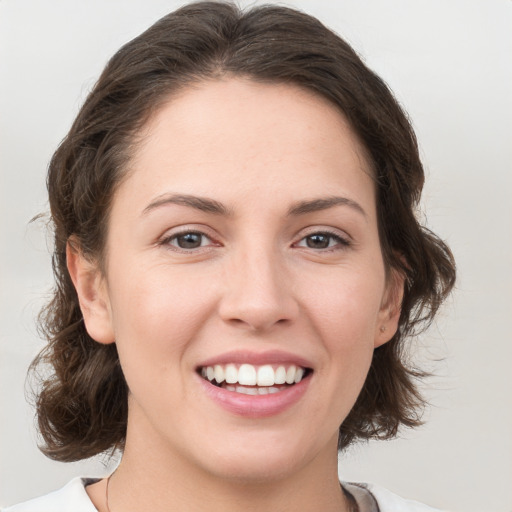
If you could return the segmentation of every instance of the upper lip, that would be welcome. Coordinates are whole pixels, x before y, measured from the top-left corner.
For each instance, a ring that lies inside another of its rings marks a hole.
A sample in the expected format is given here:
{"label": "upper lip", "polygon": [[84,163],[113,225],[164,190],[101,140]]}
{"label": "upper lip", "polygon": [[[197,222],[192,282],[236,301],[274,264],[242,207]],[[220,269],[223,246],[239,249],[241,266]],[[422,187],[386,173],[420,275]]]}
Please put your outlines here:
{"label": "upper lip", "polygon": [[312,368],[312,363],[303,357],[279,350],[274,350],[262,352],[258,352],[243,350],[235,350],[214,356],[203,361],[196,367],[199,368],[217,365],[223,365],[232,363],[237,364],[251,364],[256,366],[270,364],[292,364],[306,368]]}

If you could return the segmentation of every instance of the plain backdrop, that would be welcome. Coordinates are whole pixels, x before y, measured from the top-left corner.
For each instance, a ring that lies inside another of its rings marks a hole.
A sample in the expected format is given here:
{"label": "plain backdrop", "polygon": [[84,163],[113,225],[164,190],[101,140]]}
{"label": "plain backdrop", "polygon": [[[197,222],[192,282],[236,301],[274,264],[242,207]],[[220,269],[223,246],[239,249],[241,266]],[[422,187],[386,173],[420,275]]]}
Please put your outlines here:
{"label": "plain backdrop", "polygon": [[[458,263],[459,278],[456,291],[433,327],[416,342],[417,359],[437,374],[425,384],[425,392],[432,403],[425,426],[413,432],[405,432],[395,441],[364,444],[352,448],[340,461],[341,478],[377,482],[404,496],[457,512],[512,512],[512,220],[512,0],[299,0],[286,2],[316,16],[348,40],[372,67],[385,79],[409,113],[418,135],[427,174],[422,213],[431,227],[452,246]],[[47,163],[109,57],[123,44],[182,2],[158,0],[0,0],[0,438],[0,505],[6,505],[56,489],[75,475],[101,475],[110,470],[103,459],[73,465],[52,462],[38,452],[33,410],[26,404],[24,381],[28,363],[42,345],[33,322],[53,283],[44,222],[29,223],[32,217],[47,210],[45,179]]]}

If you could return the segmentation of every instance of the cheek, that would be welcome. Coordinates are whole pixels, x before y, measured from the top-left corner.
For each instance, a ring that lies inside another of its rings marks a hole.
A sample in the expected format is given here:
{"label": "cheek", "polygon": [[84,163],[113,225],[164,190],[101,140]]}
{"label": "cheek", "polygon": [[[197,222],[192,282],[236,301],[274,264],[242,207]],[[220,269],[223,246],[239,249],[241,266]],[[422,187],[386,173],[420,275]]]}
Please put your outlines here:
{"label": "cheek", "polygon": [[373,347],[375,327],[379,317],[385,280],[384,272],[374,271],[369,267],[366,272],[362,271],[358,272],[342,269],[327,276],[323,279],[317,279],[306,288],[315,292],[303,293],[306,303],[304,307],[308,310],[317,330],[323,333],[323,337],[341,349],[357,348],[366,345]]}
{"label": "cheek", "polygon": [[119,354],[122,366],[129,384],[131,379],[150,371],[154,378],[168,379],[170,375],[177,375],[177,372],[168,372],[169,368],[174,368],[182,363],[183,354],[185,350],[194,340],[208,313],[208,299],[197,281],[180,279],[179,275],[174,275],[167,269],[163,267],[148,269],[141,268],[129,279],[119,279],[117,274],[113,272],[111,289],[115,291],[111,299],[113,325]]}
{"label": "cheek", "polygon": [[372,359],[374,348],[375,325],[378,320],[385,278],[383,271],[351,272],[340,271],[337,275],[323,281],[317,281],[316,292],[308,296],[308,302],[305,308],[309,310],[315,337],[322,340],[326,364],[320,370],[328,380],[329,386],[333,393],[330,405],[336,420],[345,417],[355,401],[365,381]]}
{"label": "cheek", "polygon": [[318,382],[321,387],[317,394],[325,400],[319,400],[312,406],[311,415],[323,418],[324,424],[331,433],[336,432],[352,409],[363,387],[371,364],[374,348],[374,323],[378,309],[378,302],[371,292],[367,293],[362,286],[355,288],[345,286],[325,290],[311,306],[312,316],[314,320],[315,338],[321,341],[324,354],[321,367],[316,369],[319,378]]}

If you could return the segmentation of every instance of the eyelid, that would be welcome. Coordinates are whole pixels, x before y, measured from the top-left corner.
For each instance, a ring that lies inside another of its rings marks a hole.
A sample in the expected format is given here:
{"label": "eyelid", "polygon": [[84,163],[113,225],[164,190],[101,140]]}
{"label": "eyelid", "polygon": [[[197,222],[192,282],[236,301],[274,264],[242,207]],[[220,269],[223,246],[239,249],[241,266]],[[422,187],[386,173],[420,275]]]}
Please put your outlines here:
{"label": "eyelid", "polygon": [[313,234],[322,233],[332,235],[343,239],[347,241],[347,242],[352,241],[352,237],[344,230],[330,226],[322,225],[311,225],[313,226],[308,226],[299,231],[296,238],[300,237],[302,238]]}
{"label": "eyelid", "polygon": [[[169,229],[158,239],[157,244],[162,246],[171,247],[173,251],[188,253],[201,250],[205,250],[211,247],[222,245],[217,241],[217,237],[210,233],[211,230],[205,226],[191,225],[183,225]],[[197,234],[203,236],[208,239],[211,243],[205,246],[201,246],[197,248],[189,249],[184,249],[170,244],[170,242],[178,237],[189,233],[192,234]]]}
{"label": "eyelid", "polygon": [[[305,239],[310,236],[317,234],[321,234],[326,235],[339,240],[339,247],[344,248],[350,247],[353,243],[352,238],[345,232],[335,228],[329,227],[317,226],[313,226],[309,228],[308,227],[306,232],[302,232],[298,234],[297,241],[292,245],[296,246]],[[323,249],[316,249],[318,252],[326,252],[330,250],[336,250],[336,246]],[[316,250],[312,248],[310,249]]]}
{"label": "eyelid", "polygon": [[[175,251],[185,253],[196,252],[202,250],[206,250],[212,247],[218,247],[222,245],[217,236],[211,233],[212,230],[203,225],[192,225],[183,225],[168,229],[157,241],[158,245],[170,247]],[[321,252],[326,252],[350,247],[353,243],[352,237],[345,232],[337,228],[320,226],[310,226],[298,233],[292,246],[301,247],[298,244],[308,237],[317,234],[323,234],[338,240],[340,242],[335,246],[322,249],[309,249]],[[189,233],[201,235],[208,239],[210,243],[206,245],[190,249],[184,249],[169,243],[178,237]]]}

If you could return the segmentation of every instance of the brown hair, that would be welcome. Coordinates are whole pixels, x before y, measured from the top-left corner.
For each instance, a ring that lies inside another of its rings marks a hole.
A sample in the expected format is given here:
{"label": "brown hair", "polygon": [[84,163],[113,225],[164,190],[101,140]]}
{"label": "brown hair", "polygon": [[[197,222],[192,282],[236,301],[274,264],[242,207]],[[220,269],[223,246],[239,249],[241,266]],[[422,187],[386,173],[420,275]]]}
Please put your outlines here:
{"label": "brown hair", "polygon": [[368,152],[375,173],[379,230],[383,255],[388,269],[396,269],[405,276],[405,291],[398,331],[391,341],[375,350],[369,374],[355,406],[340,428],[339,444],[340,450],[357,438],[393,438],[400,425],[418,426],[423,402],[415,383],[420,374],[404,363],[404,339],[430,323],[455,281],[454,258],[445,244],[416,221],[415,213],[424,179],[415,136],[408,119],[383,81],[367,68],[350,46],[314,18],[289,8],[270,6],[257,7],[245,12],[230,3],[202,2],[190,4],[168,15],[119,50],[109,62],[50,163],[47,181],[55,241],[53,263],[56,285],[53,297],[40,318],[48,343],[32,365],[32,370],[49,367],[51,371],[40,373],[42,384],[37,400],[38,425],[44,441],[43,452],[54,459],[70,462],[123,446],[126,434],[128,389],[120,366],[115,344],[105,346],[91,339],[85,328],[76,293],[66,268],[66,242],[74,239],[84,254],[101,261],[110,207],[117,186],[136,144],[138,130],[170,95],[194,82],[229,76],[244,76],[260,82],[296,84],[328,99],[343,112]]}

